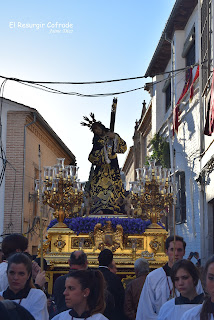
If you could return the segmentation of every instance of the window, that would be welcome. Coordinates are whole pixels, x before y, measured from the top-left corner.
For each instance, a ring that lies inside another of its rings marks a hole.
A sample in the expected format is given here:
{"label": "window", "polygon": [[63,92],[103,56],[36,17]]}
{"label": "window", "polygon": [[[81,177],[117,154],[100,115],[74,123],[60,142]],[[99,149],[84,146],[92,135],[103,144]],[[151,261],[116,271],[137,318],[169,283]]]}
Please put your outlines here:
{"label": "window", "polygon": [[183,49],[182,56],[184,58],[186,58],[186,66],[190,66],[194,64],[195,64],[195,25],[193,25],[185,41]]}
{"label": "window", "polygon": [[162,90],[162,92],[166,93],[165,94],[165,111],[166,113],[171,106],[171,78],[169,77],[165,82],[164,86]]}
{"label": "window", "polygon": [[176,212],[175,216],[176,214],[175,220],[176,218],[176,223],[182,223],[186,222],[186,193],[185,176],[185,172],[181,171],[178,172],[176,172],[175,178],[177,183],[178,189],[177,195]]}
{"label": "window", "polygon": [[[195,25],[193,25],[185,41],[182,54],[182,57],[186,59],[186,66],[190,66],[195,64],[196,60],[195,53]],[[187,80],[188,82],[190,74],[188,69],[186,72],[186,82]]]}
{"label": "window", "polygon": [[187,53],[186,58],[186,66],[190,66],[195,64],[195,42],[194,42]]}
{"label": "window", "polygon": [[[33,215],[34,217],[38,215],[38,204],[37,193],[35,193],[33,199]],[[34,186],[36,181],[37,180],[39,179],[39,169],[35,167],[34,170]]]}
{"label": "window", "polygon": [[203,0],[203,2],[201,6],[201,59],[202,65],[201,69],[202,73],[202,92],[204,93],[206,87],[209,80],[211,67],[211,60],[210,62],[211,54],[212,37],[211,30],[211,15],[212,1],[210,0]]}
{"label": "window", "polygon": [[165,97],[166,100],[165,111],[168,112],[166,111],[170,108],[171,104],[171,82],[170,84],[167,88],[165,94],[166,99]]}

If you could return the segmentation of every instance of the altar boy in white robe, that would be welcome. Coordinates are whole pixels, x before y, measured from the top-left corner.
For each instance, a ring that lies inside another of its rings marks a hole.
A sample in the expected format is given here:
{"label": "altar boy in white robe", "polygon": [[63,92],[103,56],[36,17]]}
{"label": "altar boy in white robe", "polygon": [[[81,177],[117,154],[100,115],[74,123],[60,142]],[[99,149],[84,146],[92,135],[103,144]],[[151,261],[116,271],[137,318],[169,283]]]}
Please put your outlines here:
{"label": "altar boy in white robe", "polygon": [[171,273],[171,277],[173,284],[174,288],[176,288],[180,294],[180,296],[172,299],[166,302],[161,308],[158,316],[158,320],[180,320],[185,312],[197,306],[198,305],[203,303],[204,298],[204,294],[202,293],[198,295],[196,289],[199,279],[199,272],[196,266],[190,261],[185,259],[176,262],[172,267]]}
{"label": "altar boy in white robe", "polygon": [[[179,236],[175,236],[175,250],[174,247],[174,236],[171,236],[166,239],[166,245],[165,243],[166,250],[166,254],[168,257],[168,263],[164,266],[153,271],[147,276],[140,298],[137,311],[136,320],[157,320],[160,309],[162,305],[173,297],[173,286],[170,275],[171,269],[174,262],[182,259],[185,254],[186,243],[183,238]],[[203,292],[200,280],[197,286],[197,293],[199,294]],[[176,296],[180,295],[177,292]],[[173,260],[175,254],[175,261]]]}

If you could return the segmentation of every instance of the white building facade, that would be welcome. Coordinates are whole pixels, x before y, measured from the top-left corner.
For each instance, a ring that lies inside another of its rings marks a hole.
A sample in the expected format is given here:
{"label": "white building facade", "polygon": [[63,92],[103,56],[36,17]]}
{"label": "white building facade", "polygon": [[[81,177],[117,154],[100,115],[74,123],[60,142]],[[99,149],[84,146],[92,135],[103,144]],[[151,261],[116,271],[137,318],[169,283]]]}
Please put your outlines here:
{"label": "white building facade", "polygon": [[213,103],[210,102],[214,99],[213,84],[214,77],[213,76],[213,60],[214,52],[213,45],[214,41],[213,37],[214,27],[213,15],[214,9],[214,0],[199,0],[199,17],[201,29],[200,30],[201,37],[200,48],[200,59],[201,69],[200,78],[201,118],[201,150],[200,173],[198,177],[198,183],[200,190],[200,210],[201,214],[200,221],[202,233],[201,242],[202,259],[205,260],[214,253],[214,138],[213,111]]}
{"label": "white building facade", "polygon": [[[201,228],[201,201],[200,188],[196,180],[201,170],[201,136],[202,126],[200,120],[200,81],[196,74],[198,70],[198,66],[200,62],[200,30],[199,21],[200,13],[198,1],[190,0],[177,0],[172,11],[152,59],[145,75],[152,78],[153,87],[152,94],[152,136],[158,133],[162,136],[167,138],[170,144],[170,154],[172,171],[178,184],[177,202],[175,213],[175,230],[173,230],[173,225],[168,226],[171,234],[175,233],[183,237],[187,243],[186,253],[186,257],[192,252],[198,252],[201,257],[201,238],[203,235]],[[179,122],[178,129],[173,138],[173,111],[179,99]],[[191,75],[191,81],[188,81]]]}

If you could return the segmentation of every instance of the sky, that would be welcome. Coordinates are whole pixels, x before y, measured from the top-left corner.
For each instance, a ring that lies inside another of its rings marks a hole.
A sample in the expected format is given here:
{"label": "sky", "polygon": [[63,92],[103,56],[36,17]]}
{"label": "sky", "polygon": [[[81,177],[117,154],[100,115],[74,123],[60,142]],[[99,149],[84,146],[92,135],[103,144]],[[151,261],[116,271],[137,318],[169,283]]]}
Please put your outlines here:
{"label": "sky", "polygon": [[[0,67],[0,76],[35,81],[70,82],[80,82],[108,80],[143,76],[147,69],[174,4],[176,0],[81,0],[45,0],[9,0],[1,2],[0,34],[1,38]],[[93,112],[97,120],[101,121],[105,126],[109,128],[111,107],[114,96],[118,99],[115,130],[127,143],[128,150],[133,144],[133,139],[135,121],[140,119],[144,99],[148,105],[150,98],[147,92],[142,89],[127,93],[101,97],[83,97],[72,95],[55,94],[34,88],[12,81],[7,81],[4,91],[4,97],[36,109],[44,118],[67,146],[75,155],[79,169],[79,179],[85,182],[88,178],[90,167],[88,156],[92,147],[93,135],[88,128],[80,125],[83,118]],[[50,85],[55,89],[67,92],[75,92],[91,95],[101,93],[117,93],[141,87],[152,79],[148,78],[101,84],[79,85]],[[122,168],[128,152],[123,155],[118,155],[119,164]],[[0,78],[0,84],[5,79]]]}

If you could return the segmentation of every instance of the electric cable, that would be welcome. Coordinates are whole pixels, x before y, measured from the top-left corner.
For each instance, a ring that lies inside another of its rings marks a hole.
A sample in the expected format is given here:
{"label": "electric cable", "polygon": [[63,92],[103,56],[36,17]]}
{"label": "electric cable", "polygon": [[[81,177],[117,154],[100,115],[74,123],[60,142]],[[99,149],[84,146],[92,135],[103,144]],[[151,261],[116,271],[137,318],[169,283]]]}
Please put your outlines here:
{"label": "electric cable", "polygon": [[[144,89],[144,86],[139,87],[128,90],[121,91],[117,92],[105,93],[85,94],[78,92],[63,91],[46,86],[40,83],[48,83],[46,82],[39,82],[23,80],[15,78],[6,78],[7,80],[11,80],[27,86],[51,93],[58,94],[69,95],[83,97],[104,97],[118,95],[133,92],[139,90]],[[193,65],[185,67],[185,68],[178,69],[172,72],[173,71],[168,71],[162,74],[167,74],[171,73],[170,77],[168,77],[168,79],[174,77],[175,75],[185,71],[189,69],[190,67],[193,68],[197,65],[197,63]],[[162,80],[154,82],[152,83],[155,84],[162,82],[167,80],[166,79],[162,79]],[[63,84],[63,82],[53,82],[50,84]],[[110,81],[121,81],[121,79],[116,79],[118,80],[107,80]],[[128,78],[124,79],[122,80],[127,80]],[[71,81],[69,84],[73,84]],[[131,78],[129,79],[133,79],[135,78]],[[78,84],[82,84],[84,83],[80,83]]]}
{"label": "electric cable", "polygon": [[[66,84],[79,85],[96,84],[100,84],[107,83],[125,81],[141,79],[149,77],[144,75],[143,76],[139,76],[133,77],[123,78],[107,80],[93,81],[77,82],[61,81],[63,82],[57,81],[41,81],[25,80],[16,78],[1,76],[0,74],[0,78],[4,78],[4,79],[16,81],[20,81],[33,84]],[[156,76],[166,74],[173,73],[179,71],[183,71],[191,67],[198,65],[198,63],[196,63],[192,66],[188,66],[171,71],[166,71],[159,73],[156,74]],[[205,63],[206,61],[202,62]]]}

